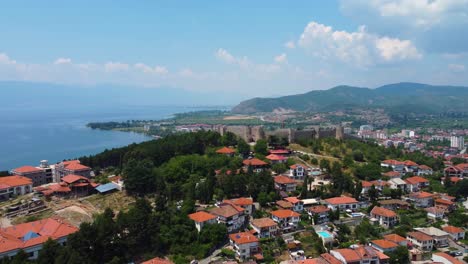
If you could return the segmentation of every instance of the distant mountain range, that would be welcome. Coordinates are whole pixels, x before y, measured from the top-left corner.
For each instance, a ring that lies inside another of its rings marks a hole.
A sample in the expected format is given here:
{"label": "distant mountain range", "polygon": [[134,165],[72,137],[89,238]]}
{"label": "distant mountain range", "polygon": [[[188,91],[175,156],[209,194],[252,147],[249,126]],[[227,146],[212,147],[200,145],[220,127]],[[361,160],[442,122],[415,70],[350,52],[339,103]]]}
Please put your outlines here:
{"label": "distant mountain range", "polygon": [[232,109],[232,113],[248,114],[260,112],[271,112],[276,110],[310,111],[319,112],[363,108],[367,109],[378,108],[382,108],[390,112],[431,113],[452,112],[468,112],[468,87],[444,86],[438,86],[416,83],[397,83],[379,87],[375,89],[347,86],[339,86],[326,90],[317,90],[306,93],[275,98],[255,98],[244,101]]}

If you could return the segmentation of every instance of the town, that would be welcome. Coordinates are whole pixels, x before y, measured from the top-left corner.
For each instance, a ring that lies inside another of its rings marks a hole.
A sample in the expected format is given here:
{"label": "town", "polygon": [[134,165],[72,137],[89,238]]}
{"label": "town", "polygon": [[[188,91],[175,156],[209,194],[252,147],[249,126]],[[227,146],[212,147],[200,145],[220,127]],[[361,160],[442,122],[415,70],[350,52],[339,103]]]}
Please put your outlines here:
{"label": "town", "polygon": [[[43,261],[50,257],[50,240],[56,241],[60,247],[79,253],[81,249],[71,247],[82,242],[84,224],[99,225],[103,221],[118,222],[146,206],[150,218],[165,212],[167,219],[158,224],[161,231],[179,227],[179,243],[166,241],[161,236],[151,245],[161,247],[156,251],[147,243],[146,248],[129,250],[133,255],[121,255],[116,263],[238,263],[302,263],[306,264],[391,263],[464,263],[468,252],[468,241],[465,236],[468,220],[468,156],[464,142],[467,131],[424,131],[404,130],[395,134],[374,130],[371,125],[362,125],[356,133],[340,127],[319,137],[319,133],[272,133],[260,136],[258,131],[249,136],[245,130],[225,128],[220,131],[204,131],[203,126],[136,146],[104,152],[98,155],[51,164],[44,160],[37,167],[27,165],[14,169],[0,179],[0,193],[2,216],[0,224],[0,260],[5,261]],[[130,237],[135,236],[131,221],[122,231]],[[113,259],[95,259],[87,254],[87,260],[105,263]],[[85,247],[96,247],[112,252],[99,245]],[[182,232],[188,232],[186,241]],[[153,239],[149,233],[142,236]]]}

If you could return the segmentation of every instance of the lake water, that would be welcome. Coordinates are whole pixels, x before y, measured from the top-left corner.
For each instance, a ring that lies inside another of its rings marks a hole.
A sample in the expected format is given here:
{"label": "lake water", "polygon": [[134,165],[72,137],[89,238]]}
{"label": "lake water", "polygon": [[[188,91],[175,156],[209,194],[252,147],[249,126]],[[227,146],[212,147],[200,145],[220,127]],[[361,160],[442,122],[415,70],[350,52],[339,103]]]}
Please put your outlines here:
{"label": "lake water", "polygon": [[93,130],[85,126],[88,122],[105,121],[118,121],[151,119],[155,120],[169,117],[175,113],[203,110],[212,108],[177,107],[173,106],[121,106],[109,108],[103,107],[95,107],[84,109],[72,106],[74,102],[70,102],[70,107],[60,109],[48,106],[31,108],[23,107],[0,107],[0,170],[8,170],[25,165],[38,165],[40,160],[47,159],[51,164],[64,159],[75,158],[86,155],[95,154],[107,149],[124,146],[132,143],[146,141],[152,138],[142,134],[112,131]]}

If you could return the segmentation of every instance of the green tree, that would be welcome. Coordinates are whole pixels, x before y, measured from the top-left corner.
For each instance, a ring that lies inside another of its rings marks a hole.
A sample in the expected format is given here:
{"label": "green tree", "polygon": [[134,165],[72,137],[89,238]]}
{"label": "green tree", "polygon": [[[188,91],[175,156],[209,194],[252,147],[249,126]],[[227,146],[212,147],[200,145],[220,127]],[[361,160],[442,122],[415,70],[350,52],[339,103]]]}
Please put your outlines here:
{"label": "green tree", "polygon": [[250,154],[251,148],[250,150],[250,145],[246,143],[243,139],[239,138],[238,140],[237,147],[238,152],[245,157]]}
{"label": "green tree", "polygon": [[153,164],[150,160],[146,159],[140,161],[133,159],[128,161],[123,171],[123,177],[125,181],[125,190],[131,194],[143,195],[151,192],[155,190],[155,178],[153,174]]}
{"label": "green tree", "polygon": [[375,185],[373,185],[369,188],[368,192],[368,196],[371,201],[375,202],[377,199],[379,195],[379,193],[377,189],[376,190]]}
{"label": "green tree", "polygon": [[255,153],[263,155],[267,155],[268,153],[268,148],[267,141],[262,139],[258,139],[254,147],[254,149]]}
{"label": "green tree", "polygon": [[308,176],[305,176],[304,178],[303,187],[302,185],[301,196],[300,194],[301,199],[305,199],[308,198],[308,186],[309,188],[308,183],[309,185],[308,180]]}
{"label": "green tree", "polygon": [[326,159],[321,159],[319,165],[322,170],[327,170],[325,171],[330,172],[330,162]]}
{"label": "green tree", "polygon": [[40,250],[38,258],[36,262],[36,263],[41,264],[47,264],[54,263],[56,256],[59,255],[59,251],[61,250],[61,246],[56,241],[49,238],[43,245],[42,249]]}
{"label": "green tree", "polygon": [[398,246],[394,251],[386,253],[390,258],[389,263],[392,264],[407,264],[411,263],[409,256],[409,253],[407,248],[403,246]]}
{"label": "green tree", "polygon": [[235,146],[237,143],[237,137],[234,133],[230,132],[226,132],[221,138],[221,144],[225,146]]}
{"label": "green tree", "polygon": [[356,199],[359,199],[361,195],[363,187],[362,186],[362,182],[360,181],[359,180],[356,184],[356,185],[353,197]]}

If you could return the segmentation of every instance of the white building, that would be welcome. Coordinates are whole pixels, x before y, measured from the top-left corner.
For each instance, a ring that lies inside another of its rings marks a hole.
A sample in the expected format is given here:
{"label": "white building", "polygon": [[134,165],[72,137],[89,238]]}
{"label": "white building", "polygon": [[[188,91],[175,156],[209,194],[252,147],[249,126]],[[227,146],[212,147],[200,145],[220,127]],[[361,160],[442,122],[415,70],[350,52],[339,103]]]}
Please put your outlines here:
{"label": "white building", "polygon": [[293,230],[297,228],[300,220],[300,214],[291,210],[285,209],[282,209],[271,212],[273,221],[275,221],[278,225],[283,231],[289,231]]}
{"label": "white building", "polygon": [[260,249],[259,239],[249,232],[241,232],[239,233],[232,234],[229,236],[230,240],[230,244],[233,248],[238,259],[243,261],[244,260],[252,258],[254,254],[259,253]]}
{"label": "white building", "polygon": [[464,137],[462,136],[451,136],[450,141],[450,145],[452,148],[456,148],[460,150],[463,150],[465,148]]}
{"label": "white building", "polygon": [[0,177],[0,201],[10,199],[8,198],[14,197],[32,192],[33,188],[33,184],[32,180],[26,177],[20,176],[7,176],[3,177]]}
{"label": "white building", "polygon": [[213,224],[217,223],[217,218],[215,215],[202,211],[201,211],[188,215],[190,219],[194,221],[195,223],[196,229],[197,229],[199,233],[205,225],[209,224]]}
{"label": "white building", "polygon": [[413,232],[408,232],[407,235],[406,239],[413,244],[413,246],[423,251],[432,251],[433,245],[433,238],[430,236],[424,233],[417,231]]}
{"label": "white building", "polygon": [[268,238],[275,237],[278,233],[279,229],[277,223],[271,219],[269,218],[261,218],[259,219],[253,219],[250,224],[253,229],[256,233],[259,238]]}

